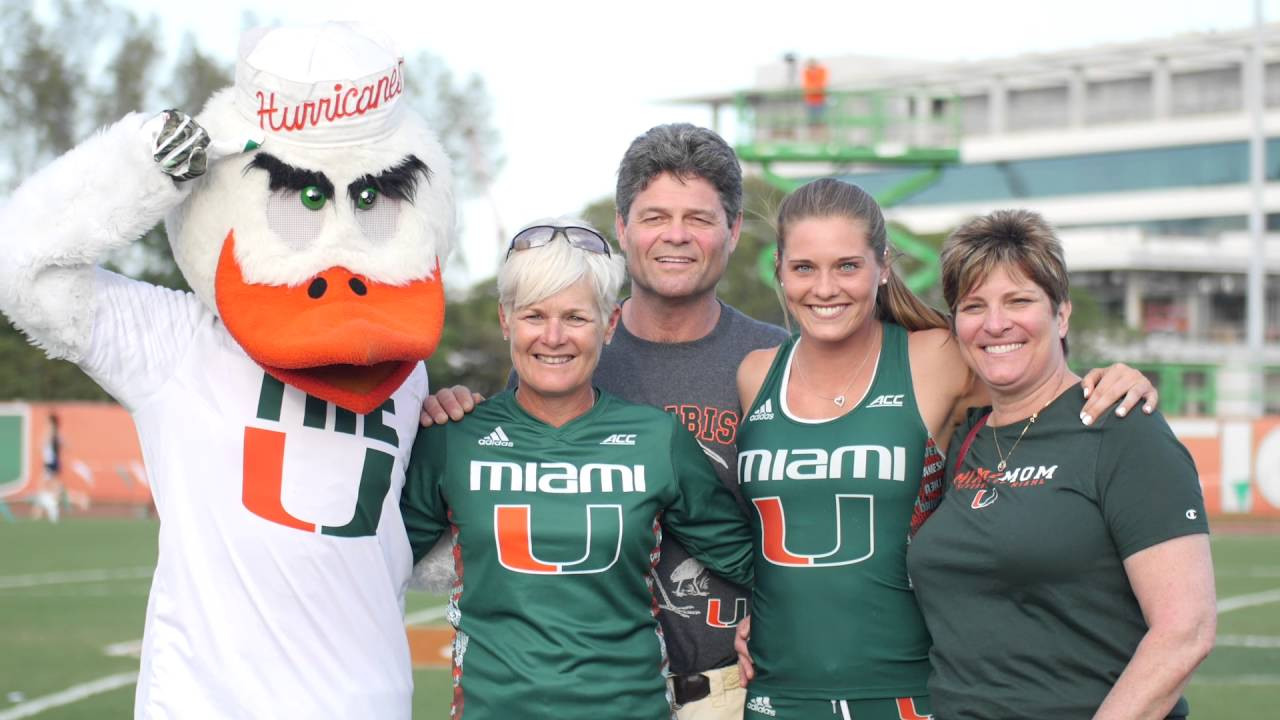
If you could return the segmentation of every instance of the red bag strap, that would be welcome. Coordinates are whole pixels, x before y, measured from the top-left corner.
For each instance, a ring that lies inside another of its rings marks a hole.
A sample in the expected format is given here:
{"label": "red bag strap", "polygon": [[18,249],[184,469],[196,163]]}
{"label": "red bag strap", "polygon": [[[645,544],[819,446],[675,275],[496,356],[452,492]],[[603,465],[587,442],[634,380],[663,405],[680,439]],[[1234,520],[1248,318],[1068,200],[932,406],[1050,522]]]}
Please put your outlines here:
{"label": "red bag strap", "polygon": [[986,423],[989,418],[991,413],[989,412],[984,415],[974,424],[961,445],[957,454],[956,461],[953,471],[953,475],[958,474],[963,465],[964,460],[978,432]]}

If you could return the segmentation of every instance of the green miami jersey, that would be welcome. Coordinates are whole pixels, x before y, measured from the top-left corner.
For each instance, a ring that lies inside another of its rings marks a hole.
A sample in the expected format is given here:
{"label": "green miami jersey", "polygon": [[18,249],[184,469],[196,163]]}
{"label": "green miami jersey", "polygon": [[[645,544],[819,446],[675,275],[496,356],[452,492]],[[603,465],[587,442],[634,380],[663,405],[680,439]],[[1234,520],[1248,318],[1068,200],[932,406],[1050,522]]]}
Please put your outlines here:
{"label": "green miami jersey", "polygon": [[453,717],[480,720],[491,718],[670,718],[671,708],[664,678],[666,659],[652,586],[663,526],[709,569],[739,584],[749,584],[753,576],[749,524],[693,437],[672,416],[655,408],[632,404],[602,392],[590,411],[557,429],[528,415],[509,390],[482,404],[461,421],[424,429],[416,438],[401,506],[416,562],[446,530],[454,534],[457,577],[447,614],[455,628]]}
{"label": "green miami jersey", "polygon": [[815,422],[793,416],[786,401],[798,338],[783,343],[738,434],[738,479],[744,496],[753,508],[756,572],[750,649],[758,672],[750,690],[763,695],[805,699],[864,699],[925,695],[930,641],[906,572],[905,557],[913,508],[924,481],[938,482],[943,462],[916,407],[907,350],[907,332],[899,326],[886,323],[873,380],[864,396],[847,415]]}

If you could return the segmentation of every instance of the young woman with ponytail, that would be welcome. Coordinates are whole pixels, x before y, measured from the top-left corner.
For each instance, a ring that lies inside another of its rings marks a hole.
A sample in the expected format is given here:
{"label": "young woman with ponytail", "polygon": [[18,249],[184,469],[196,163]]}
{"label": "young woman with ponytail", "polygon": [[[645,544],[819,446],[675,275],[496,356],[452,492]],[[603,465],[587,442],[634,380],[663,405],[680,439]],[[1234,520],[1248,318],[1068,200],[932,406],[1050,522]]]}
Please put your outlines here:
{"label": "young woman with ponytail", "polygon": [[[779,209],[776,272],[785,307],[800,331],[780,347],[752,352],[741,363],[737,376],[744,418],[738,432],[738,480],[752,512],[756,572],[751,621],[739,626],[739,648],[745,680],[755,677],[748,691],[746,718],[858,718],[862,720],[914,720],[931,717],[927,691],[929,639],[906,572],[905,556],[909,535],[926,519],[941,497],[944,458],[955,415],[968,407],[987,404],[983,385],[976,382],[951,335],[949,318],[914,296],[894,270],[882,211],[871,196],[855,185],[831,178],[808,182],[785,199]],[[1123,397],[1127,411],[1143,396],[1154,406],[1154,388],[1137,370],[1115,366],[1089,374],[1084,385],[1095,390],[1089,407],[1096,416]]]}

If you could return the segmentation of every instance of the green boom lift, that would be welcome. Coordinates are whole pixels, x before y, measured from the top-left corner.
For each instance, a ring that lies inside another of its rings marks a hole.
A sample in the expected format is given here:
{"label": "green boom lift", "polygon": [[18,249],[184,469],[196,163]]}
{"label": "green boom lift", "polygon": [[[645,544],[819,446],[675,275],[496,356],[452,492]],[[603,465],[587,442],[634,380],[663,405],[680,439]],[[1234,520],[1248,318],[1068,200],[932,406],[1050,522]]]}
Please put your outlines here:
{"label": "green boom lift", "polygon": [[[919,168],[917,172],[874,195],[885,210],[936,183],[946,165],[959,163],[960,116],[958,99],[892,90],[828,91],[820,118],[812,118],[800,89],[780,91],[743,91],[736,94],[735,103],[740,126],[737,153],[743,162],[758,163],[766,180],[784,192],[792,191],[814,176],[812,165],[822,165],[821,174],[846,174],[892,167]],[[933,247],[900,225],[889,224],[889,241],[896,249],[918,261],[918,267],[903,279],[913,291],[920,292],[934,285],[939,279],[938,253]],[[760,275],[768,285],[773,283],[773,251],[765,250],[759,258]]]}

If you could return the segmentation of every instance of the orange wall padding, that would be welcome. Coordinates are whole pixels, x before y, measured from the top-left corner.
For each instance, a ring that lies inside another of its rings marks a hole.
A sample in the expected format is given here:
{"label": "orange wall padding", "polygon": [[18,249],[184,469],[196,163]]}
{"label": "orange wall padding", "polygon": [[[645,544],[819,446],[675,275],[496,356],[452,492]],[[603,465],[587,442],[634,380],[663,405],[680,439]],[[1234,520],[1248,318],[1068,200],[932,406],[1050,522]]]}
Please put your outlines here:
{"label": "orange wall padding", "polygon": [[91,504],[131,505],[148,506],[151,501],[137,435],[129,414],[120,406],[109,403],[28,403],[27,481],[24,487],[8,499],[21,499],[34,493],[43,474],[43,450],[50,427],[49,416],[52,411],[59,417],[61,444],[61,471],[59,477],[73,502],[81,495],[88,498]]}

